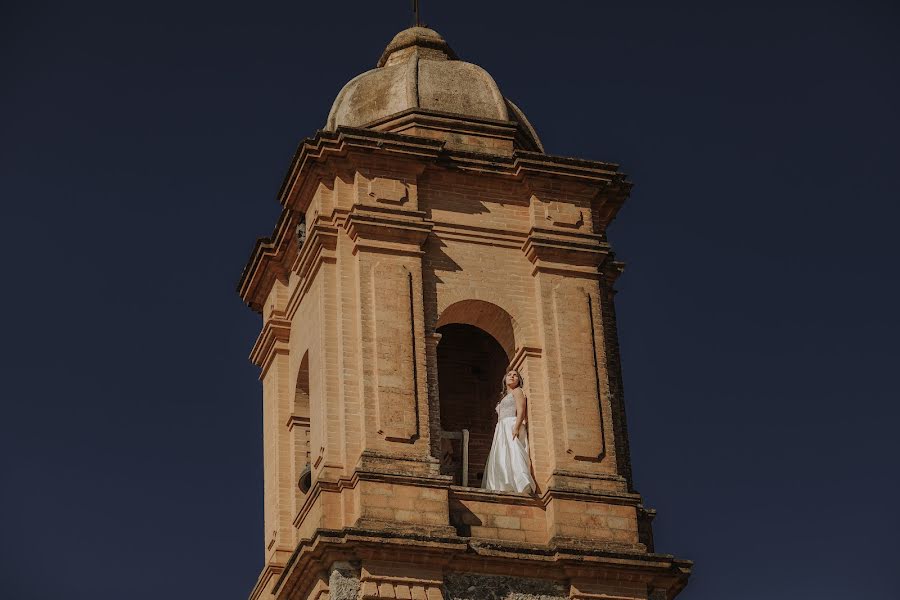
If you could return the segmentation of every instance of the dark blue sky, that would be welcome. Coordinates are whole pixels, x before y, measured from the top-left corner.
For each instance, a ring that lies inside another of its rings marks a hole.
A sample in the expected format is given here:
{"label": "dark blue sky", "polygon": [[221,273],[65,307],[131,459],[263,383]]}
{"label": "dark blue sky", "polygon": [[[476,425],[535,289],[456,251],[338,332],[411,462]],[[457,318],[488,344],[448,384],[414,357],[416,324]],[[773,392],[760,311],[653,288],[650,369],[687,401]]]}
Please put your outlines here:
{"label": "dark blue sky", "polygon": [[[657,548],[697,562],[684,600],[896,598],[898,557],[898,338],[900,334],[897,227],[900,216],[900,47],[897,12],[889,2],[745,3],[423,1],[423,20],[443,34],[461,57],[484,66],[531,119],[550,153],[619,162],[637,185],[609,235],[627,266],[617,298],[635,481],[647,504],[658,509]],[[2,414],[0,426],[0,595],[18,600],[57,598],[246,598],[262,564],[261,391],[247,356],[258,330],[259,317],[243,306],[233,289],[255,238],[270,232],[280,208],[274,198],[296,144],[321,126],[342,83],[373,66],[390,37],[409,24],[408,0],[319,3],[21,3],[0,8],[0,177],[3,272]]]}

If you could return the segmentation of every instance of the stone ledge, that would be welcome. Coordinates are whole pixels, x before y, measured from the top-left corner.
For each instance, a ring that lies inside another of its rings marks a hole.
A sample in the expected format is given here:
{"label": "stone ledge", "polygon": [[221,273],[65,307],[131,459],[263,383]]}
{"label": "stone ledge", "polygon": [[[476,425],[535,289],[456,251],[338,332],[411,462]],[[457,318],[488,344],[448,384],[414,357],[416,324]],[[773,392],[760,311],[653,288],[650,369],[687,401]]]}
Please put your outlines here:
{"label": "stone ledge", "polygon": [[677,559],[670,555],[642,552],[637,546],[631,549],[583,545],[560,539],[551,540],[550,545],[542,546],[510,542],[474,540],[448,535],[424,535],[420,533],[345,528],[341,530],[317,530],[312,538],[301,540],[273,589],[275,598],[285,600],[311,587],[320,573],[336,561],[362,561],[371,560],[442,568],[445,573],[473,573],[489,575],[520,575],[527,573],[534,578],[556,580],[579,578],[586,580],[626,580],[668,589],[672,598],[685,586],[693,565],[691,561]]}

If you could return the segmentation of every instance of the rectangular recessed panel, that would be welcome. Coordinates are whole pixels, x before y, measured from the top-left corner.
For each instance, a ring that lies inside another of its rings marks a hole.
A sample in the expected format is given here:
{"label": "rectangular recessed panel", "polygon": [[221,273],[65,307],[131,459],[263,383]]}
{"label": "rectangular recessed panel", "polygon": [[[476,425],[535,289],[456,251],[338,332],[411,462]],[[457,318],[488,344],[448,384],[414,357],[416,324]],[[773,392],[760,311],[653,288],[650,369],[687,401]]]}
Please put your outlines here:
{"label": "rectangular recessed panel", "polygon": [[416,437],[417,427],[413,328],[411,304],[409,271],[400,264],[380,262],[373,267],[372,278],[374,306],[374,323],[378,432],[386,438],[406,441]]}
{"label": "rectangular recessed panel", "polygon": [[598,459],[603,450],[603,440],[594,341],[592,336],[593,322],[591,311],[592,306],[587,293],[581,289],[571,289],[561,286],[554,289],[554,296],[559,354],[560,382],[560,392],[563,408],[567,453],[581,459]]}

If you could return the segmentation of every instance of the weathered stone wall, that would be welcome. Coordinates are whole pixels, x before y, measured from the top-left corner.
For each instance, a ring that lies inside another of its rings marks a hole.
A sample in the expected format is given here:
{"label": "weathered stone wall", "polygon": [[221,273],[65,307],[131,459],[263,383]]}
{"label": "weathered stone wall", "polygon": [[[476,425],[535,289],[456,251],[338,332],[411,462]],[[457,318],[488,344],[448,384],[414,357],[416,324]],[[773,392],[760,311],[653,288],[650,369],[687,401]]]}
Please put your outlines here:
{"label": "weathered stone wall", "polygon": [[516,577],[485,575],[466,573],[450,573],[445,576],[444,583],[444,600],[564,600],[568,598],[567,587],[559,582]]}
{"label": "weathered stone wall", "polygon": [[360,586],[360,576],[358,567],[346,562],[340,562],[333,565],[329,577],[329,600],[356,600],[359,598]]}

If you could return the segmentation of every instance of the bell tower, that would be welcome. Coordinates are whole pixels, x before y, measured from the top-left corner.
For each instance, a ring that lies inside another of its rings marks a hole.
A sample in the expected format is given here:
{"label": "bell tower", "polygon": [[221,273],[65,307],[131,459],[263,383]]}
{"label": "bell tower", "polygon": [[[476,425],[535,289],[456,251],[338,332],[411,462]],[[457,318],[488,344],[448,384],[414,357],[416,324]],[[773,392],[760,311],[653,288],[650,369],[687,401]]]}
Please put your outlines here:
{"label": "bell tower", "polygon": [[[459,59],[443,38],[430,28],[414,27],[395,35],[373,69],[352,79],[337,95],[324,128],[300,144],[278,194],[283,211],[271,237],[259,239],[239,282],[241,299],[262,316],[262,329],[250,357],[261,368],[264,424],[264,566],[250,598],[268,600],[473,599],[488,597],[661,600],[673,598],[687,583],[692,563],[655,552],[651,530],[653,514],[632,486],[612,287],[622,268],[607,242],[606,229],[629,194],[630,184],[614,164],[547,155],[531,123],[482,68]],[[535,495],[485,491],[479,487],[492,434],[501,375],[512,367],[524,375]]]}

